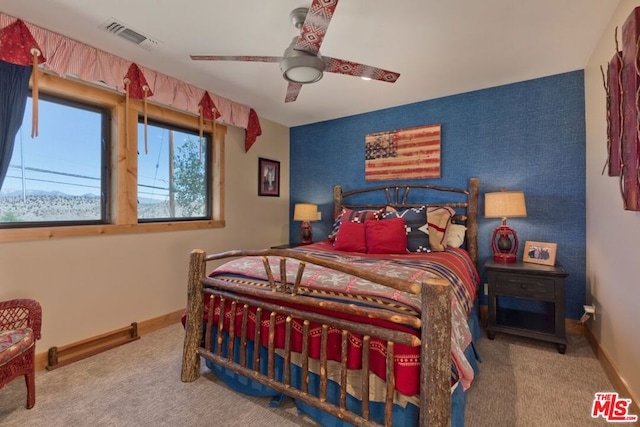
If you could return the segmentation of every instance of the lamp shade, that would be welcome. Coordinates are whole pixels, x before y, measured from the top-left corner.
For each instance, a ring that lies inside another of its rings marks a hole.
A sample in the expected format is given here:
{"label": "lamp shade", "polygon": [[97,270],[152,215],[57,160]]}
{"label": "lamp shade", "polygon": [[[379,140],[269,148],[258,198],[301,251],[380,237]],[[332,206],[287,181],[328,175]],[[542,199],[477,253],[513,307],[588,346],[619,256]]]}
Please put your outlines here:
{"label": "lamp shade", "polygon": [[296,203],[294,207],[294,221],[316,221],[318,218],[318,214],[317,205],[309,203]]}
{"label": "lamp shade", "polygon": [[520,191],[501,191],[499,192],[485,193],[485,217],[490,218],[523,217],[527,216],[524,193]]}

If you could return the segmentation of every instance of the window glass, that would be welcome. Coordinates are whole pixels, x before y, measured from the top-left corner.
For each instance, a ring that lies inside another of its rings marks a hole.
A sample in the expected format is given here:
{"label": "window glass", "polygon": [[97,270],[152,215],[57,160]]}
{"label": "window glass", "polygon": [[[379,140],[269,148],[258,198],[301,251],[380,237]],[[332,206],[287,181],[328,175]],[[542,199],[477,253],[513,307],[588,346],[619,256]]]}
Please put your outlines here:
{"label": "window glass", "polygon": [[200,139],[197,132],[162,123],[149,121],[146,131],[147,135],[147,150],[145,150],[145,127],[143,123],[138,123],[138,218],[140,222],[176,220],[207,219],[211,218],[210,175],[210,138],[204,137]]}
{"label": "window glass", "polygon": [[23,227],[80,224],[107,223],[108,148],[110,115],[108,110],[42,94],[38,103],[39,113],[38,137],[31,139],[32,99],[28,98],[22,125],[16,136],[10,165],[5,179],[0,189],[0,227]]}

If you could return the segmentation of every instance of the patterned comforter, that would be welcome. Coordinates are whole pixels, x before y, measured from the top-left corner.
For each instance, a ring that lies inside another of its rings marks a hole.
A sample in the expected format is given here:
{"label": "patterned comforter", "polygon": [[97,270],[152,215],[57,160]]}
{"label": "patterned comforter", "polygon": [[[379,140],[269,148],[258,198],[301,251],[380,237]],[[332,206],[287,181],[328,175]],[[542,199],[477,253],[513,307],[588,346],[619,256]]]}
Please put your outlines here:
{"label": "patterned comforter", "polygon": [[[378,274],[418,282],[434,277],[447,279],[453,288],[451,353],[452,359],[452,386],[459,382],[465,390],[471,385],[474,374],[473,370],[463,351],[470,345],[472,337],[467,322],[467,318],[473,305],[479,280],[478,274],[465,250],[458,249],[428,253],[413,253],[405,255],[372,255],[335,251],[329,242],[321,242],[296,249],[312,255],[350,264],[356,264]],[[421,312],[420,296],[413,295],[370,282],[344,273],[307,263],[299,289],[299,294],[394,310],[417,315]],[[419,391],[420,363],[420,347],[410,347],[397,344],[395,348],[394,361],[397,391],[406,396],[416,396]],[[247,257],[229,261],[212,272],[210,276],[233,282],[261,286],[269,286],[262,259],[258,257]],[[386,373],[386,347],[383,342],[372,339],[371,354],[371,371],[384,380]],[[348,369],[357,371],[360,367],[362,337],[352,333],[349,338]],[[311,357],[319,357],[321,325],[311,325],[309,351]],[[335,354],[328,354],[328,360],[340,361],[340,349],[341,331],[329,329],[329,348],[336,347]],[[288,258],[286,268],[287,282],[294,283],[299,261]],[[302,343],[301,332],[303,326],[294,324],[292,351],[300,352]],[[280,278],[280,257],[268,257],[274,277]],[[277,315],[277,334],[284,331],[286,315]],[[268,319],[262,322],[264,345],[268,335]],[[419,331],[396,325],[384,325],[413,333],[419,336]],[[343,314],[337,314],[349,320],[362,321],[366,319]],[[214,306],[214,322],[220,317],[219,306]],[[232,317],[228,307],[225,311],[226,323]],[[239,309],[234,316],[238,323],[243,312]],[[252,336],[255,323],[250,325],[249,336]],[[283,339],[275,344],[281,347],[285,344]]]}

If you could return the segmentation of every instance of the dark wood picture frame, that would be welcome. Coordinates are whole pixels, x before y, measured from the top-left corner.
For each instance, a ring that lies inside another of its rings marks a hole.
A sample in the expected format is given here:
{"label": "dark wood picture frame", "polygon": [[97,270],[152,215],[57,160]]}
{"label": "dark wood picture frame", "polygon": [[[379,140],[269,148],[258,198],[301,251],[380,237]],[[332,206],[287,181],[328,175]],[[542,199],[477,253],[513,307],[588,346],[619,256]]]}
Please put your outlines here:
{"label": "dark wood picture frame", "polygon": [[264,158],[259,158],[258,175],[258,196],[266,196],[279,197],[280,193],[280,162]]}

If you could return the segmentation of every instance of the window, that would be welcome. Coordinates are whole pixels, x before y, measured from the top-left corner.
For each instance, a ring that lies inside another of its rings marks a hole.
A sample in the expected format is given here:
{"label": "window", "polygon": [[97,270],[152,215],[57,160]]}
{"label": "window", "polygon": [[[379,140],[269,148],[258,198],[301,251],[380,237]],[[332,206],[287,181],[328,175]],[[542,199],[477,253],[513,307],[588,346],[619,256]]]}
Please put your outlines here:
{"label": "window", "polygon": [[[127,234],[219,228],[224,227],[224,149],[227,127],[204,122],[202,141],[198,134],[200,123],[197,116],[151,103],[146,108],[149,119],[147,130],[149,153],[144,152],[144,126],[137,120],[145,108],[142,101],[130,100],[128,111],[122,93],[108,88],[82,82],[71,77],[63,78],[45,73],[40,80],[39,137],[31,139],[31,103],[29,98],[22,127],[17,136],[8,174],[0,189],[0,242]],[[168,151],[173,145],[173,155]]]}
{"label": "window", "polygon": [[108,222],[108,208],[107,204],[109,159],[109,130],[110,114],[109,110],[41,93],[39,104],[39,137],[31,139],[32,99],[28,98],[22,125],[17,134],[8,172],[0,190],[0,227],[11,228],[59,225],[100,224]]}
{"label": "window", "polygon": [[201,139],[196,131],[186,129],[150,120],[146,129],[148,150],[145,154],[145,128],[143,122],[138,123],[138,218],[139,222],[202,220],[211,218],[210,152],[211,137],[205,136]]}

